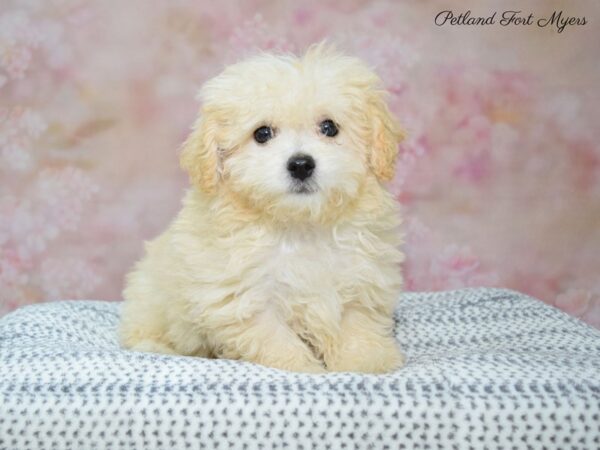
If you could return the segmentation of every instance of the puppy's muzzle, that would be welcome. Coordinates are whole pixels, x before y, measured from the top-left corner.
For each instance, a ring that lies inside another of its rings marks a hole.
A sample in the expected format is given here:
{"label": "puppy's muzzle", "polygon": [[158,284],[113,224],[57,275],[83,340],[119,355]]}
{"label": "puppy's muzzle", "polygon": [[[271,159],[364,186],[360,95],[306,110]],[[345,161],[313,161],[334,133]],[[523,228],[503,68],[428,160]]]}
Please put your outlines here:
{"label": "puppy's muzzle", "polygon": [[288,161],[287,165],[287,169],[290,174],[292,178],[303,181],[310,177],[314,171],[316,164],[314,160],[310,155],[299,154],[291,157]]}

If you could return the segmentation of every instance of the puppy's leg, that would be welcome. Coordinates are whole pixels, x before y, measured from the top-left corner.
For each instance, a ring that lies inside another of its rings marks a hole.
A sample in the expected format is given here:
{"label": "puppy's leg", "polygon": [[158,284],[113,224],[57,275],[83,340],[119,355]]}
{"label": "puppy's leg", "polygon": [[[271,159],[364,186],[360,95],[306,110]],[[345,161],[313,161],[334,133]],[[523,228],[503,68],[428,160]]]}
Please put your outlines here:
{"label": "puppy's leg", "polygon": [[150,307],[141,302],[130,301],[124,303],[121,314],[121,320],[119,332],[121,344],[125,347],[135,351],[166,354],[177,354],[189,356],[207,357],[211,356],[205,339],[196,329],[192,323],[176,318],[171,317],[159,307]]}
{"label": "puppy's leg", "polygon": [[168,354],[176,354],[175,350],[165,336],[166,330],[166,323],[155,314],[151,314],[152,310],[148,309],[141,311],[140,305],[136,303],[126,302],[123,306],[121,314],[121,320],[119,330],[119,338],[123,347],[136,351],[144,352]]}
{"label": "puppy's leg", "polygon": [[298,372],[304,372],[317,373],[324,372],[323,366],[308,347],[274,311],[269,310],[258,313],[250,319],[214,328],[208,337],[214,341],[214,351],[218,357],[243,360],[256,363],[275,368]]}
{"label": "puppy's leg", "polygon": [[328,371],[350,371],[368,373],[382,373],[389,372],[401,367],[404,359],[392,334],[393,324],[393,318],[371,311],[350,307],[344,312],[339,332],[328,346],[323,354]]}

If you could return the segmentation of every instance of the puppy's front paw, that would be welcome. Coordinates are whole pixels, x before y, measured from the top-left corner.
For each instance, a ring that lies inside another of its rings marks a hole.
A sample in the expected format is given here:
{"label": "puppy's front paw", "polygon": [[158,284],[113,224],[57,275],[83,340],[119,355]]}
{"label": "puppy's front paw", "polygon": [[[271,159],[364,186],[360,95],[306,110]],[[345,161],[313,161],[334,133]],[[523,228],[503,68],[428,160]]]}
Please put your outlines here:
{"label": "puppy's front paw", "polygon": [[167,345],[158,341],[147,339],[138,342],[130,347],[133,351],[152,353],[167,354],[176,354],[176,351],[174,349]]}
{"label": "puppy's front paw", "polygon": [[325,373],[326,371],[321,363],[312,355],[307,352],[293,352],[291,351],[284,355],[280,355],[268,354],[256,361],[261,364],[270,367],[294,372],[307,373]]}
{"label": "puppy's front paw", "polygon": [[355,335],[342,342],[338,351],[327,360],[327,370],[340,372],[342,371],[368,373],[387,373],[401,368],[404,363],[404,357],[400,351],[394,338],[385,336],[369,337]]}

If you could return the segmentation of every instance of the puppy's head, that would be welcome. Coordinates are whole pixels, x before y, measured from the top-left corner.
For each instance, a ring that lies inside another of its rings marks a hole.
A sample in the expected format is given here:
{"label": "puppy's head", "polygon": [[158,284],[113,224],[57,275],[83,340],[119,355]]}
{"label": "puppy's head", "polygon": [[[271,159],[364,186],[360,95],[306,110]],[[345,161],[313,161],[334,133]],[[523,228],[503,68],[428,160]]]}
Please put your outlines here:
{"label": "puppy's head", "polygon": [[202,104],[200,116],[182,150],[181,163],[196,187],[208,194],[228,196],[259,212],[281,220],[321,219],[334,216],[341,211],[358,195],[366,179],[372,176],[383,182],[392,178],[398,143],[402,137],[400,129],[386,106],[379,78],[358,59],[344,56],[323,45],[317,45],[310,48],[302,58],[265,54],[229,67],[222,73],[205,84],[200,93]]}

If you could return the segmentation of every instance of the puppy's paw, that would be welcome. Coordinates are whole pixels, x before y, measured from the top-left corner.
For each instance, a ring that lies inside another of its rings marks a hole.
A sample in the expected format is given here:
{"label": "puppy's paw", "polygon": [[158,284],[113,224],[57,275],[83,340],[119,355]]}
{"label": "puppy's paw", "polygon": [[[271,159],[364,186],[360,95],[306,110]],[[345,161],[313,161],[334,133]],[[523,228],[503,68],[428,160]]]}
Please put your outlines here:
{"label": "puppy's paw", "polygon": [[168,354],[177,354],[175,350],[171,347],[161,342],[147,339],[138,342],[129,348],[134,351],[151,353]]}
{"label": "puppy's paw", "polygon": [[342,343],[336,354],[327,360],[327,369],[331,371],[342,372],[352,372],[371,373],[375,374],[392,372],[402,367],[404,363],[404,357],[400,351],[394,337],[381,337],[366,339],[360,339],[355,336],[349,338],[347,342]]}
{"label": "puppy's paw", "polygon": [[299,354],[292,356],[292,354],[282,355],[279,358],[274,355],[268,355],[268,357],[264,357],[257,363],[270,367],[293,372],[308,373],[325,373],[326,371],[321,362],[311,355]]}

